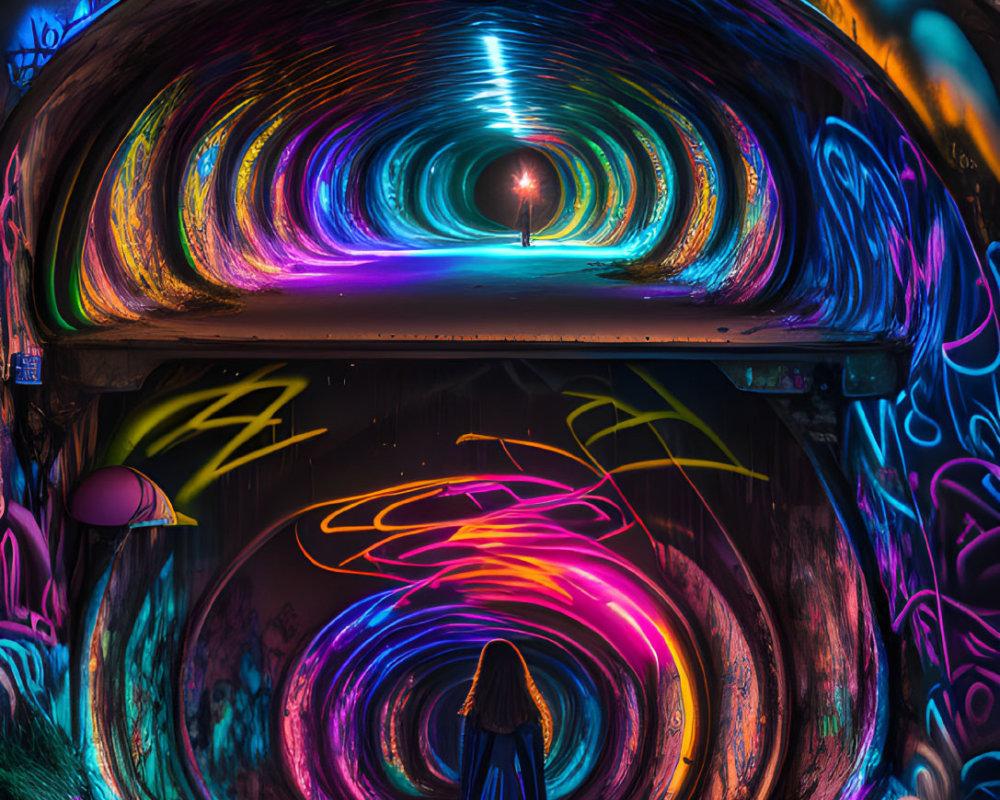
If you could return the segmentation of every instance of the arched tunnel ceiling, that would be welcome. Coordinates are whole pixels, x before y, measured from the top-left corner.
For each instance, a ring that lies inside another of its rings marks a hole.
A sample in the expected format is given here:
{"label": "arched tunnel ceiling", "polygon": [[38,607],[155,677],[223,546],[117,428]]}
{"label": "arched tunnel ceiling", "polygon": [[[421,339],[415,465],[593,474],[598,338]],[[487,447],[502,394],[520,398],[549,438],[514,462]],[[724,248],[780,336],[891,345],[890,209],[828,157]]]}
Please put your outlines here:
{"label": "arched tunnel ceiling", "polygon": [[[952,273],[974,258],[957,208],[900,120],[904,108],[856,48],[812,9],[785,3],[633,3],[626,13],[605,4],[326,3],[134,2],[112,8],[58,52],[16,110],[4,143],[21,185],[22,269],[47,338],[115,342],[125,339],[294,340],[454,339],[768,344],[923,339],[941,323],[934,297],[947,289]],[[555,177],[544,190],[558,197],[556,210],[528,248],[475,203],[475,181],[497,157],[526,146],[548,161]]]}

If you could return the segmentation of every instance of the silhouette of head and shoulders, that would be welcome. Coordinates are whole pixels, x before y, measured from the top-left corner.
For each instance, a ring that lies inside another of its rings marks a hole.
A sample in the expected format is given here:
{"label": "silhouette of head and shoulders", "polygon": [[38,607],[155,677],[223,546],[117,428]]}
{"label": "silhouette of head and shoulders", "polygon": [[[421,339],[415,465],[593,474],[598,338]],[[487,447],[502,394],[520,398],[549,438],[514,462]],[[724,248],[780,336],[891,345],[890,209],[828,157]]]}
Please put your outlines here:
{"label": "silhouette of head and shoulders", "polygon": [[523,726],[537,725],[542,731],[546,752],[552,737],[552,718],[548,706],[537,688],[524,659],[517,647],[507,640],[497,639],[487,643],[481,652],[472,685],[460,712],[466,719],[466,724],[488,733],[503,735],[513,734]]}

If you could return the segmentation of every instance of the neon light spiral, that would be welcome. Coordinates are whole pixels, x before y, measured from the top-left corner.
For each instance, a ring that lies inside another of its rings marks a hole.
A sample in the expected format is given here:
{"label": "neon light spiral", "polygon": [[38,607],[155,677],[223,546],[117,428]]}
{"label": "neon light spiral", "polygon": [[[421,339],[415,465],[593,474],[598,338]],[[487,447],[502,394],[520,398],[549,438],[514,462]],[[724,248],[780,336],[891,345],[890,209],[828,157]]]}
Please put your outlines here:
{"label": "neon light spiral", "polygon": [[[409,574],[405,585],[362,600],[344,611],[312,640],[287,681],[283,738],[287,765],[303,795],[315,797],[384,796],[394,791],[438,796],[457,780],[457,716],[481,647],[501,635],[518,641],[554,714],[555,735],[548,763],[548,783],[553,797],[568,796],[585,784],[625,796],[673,797],[697,778],[699,753],[704,748],[705,676],[694,652],[691,631],[664,590],[628,560],[599,543],[631,526],[626,514],[598,490],[578,490],[534,477],[484,476],[388,490],[373,496],[378,531],[393,532],[385,542],[366,549],[366,560],[390,568],[386,575]],[[339,522],[334,511],[321,524],[326,533],[339,537],[357,526]],[[343,503],[352,516],[369,503],[356,499]],[[451,516],[465,505],[473,516]]]}

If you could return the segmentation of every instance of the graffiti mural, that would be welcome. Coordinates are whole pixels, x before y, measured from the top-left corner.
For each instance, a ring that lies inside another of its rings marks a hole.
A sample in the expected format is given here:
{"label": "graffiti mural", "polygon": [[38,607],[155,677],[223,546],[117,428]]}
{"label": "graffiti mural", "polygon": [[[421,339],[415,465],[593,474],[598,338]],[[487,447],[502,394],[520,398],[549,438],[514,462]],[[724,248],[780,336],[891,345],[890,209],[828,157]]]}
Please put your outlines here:
{"label": "graffiti mural", "polygon": [[[191,432],[189,403],[243,397],[238,421],[264,418],[276,423],[243,443],[244,468],[222,474],[176,506],[189,525],[91,525],[88,557],[103,565],[83,591],[84,672],[79,676],[78,715],[87,732],[73,768],[106,796],[359,797],[449,793],[458,769],[457,711],[483,643],[501,634],[519,641],[554,712],[548,780],[552,796],[675,796],[704,788],[711,796],[728,797],[754,787],[764,797],[786,782],[797,791],[836,793],[866,762],[877,726],[883,665],[864,579],[849,540],[805,465],[808,458],[761,399],[749,405],[714,367],[513,362],[484,366],[467,362],[253,364],[236,371],[216,364],[165,366],[137,396],[102,399],[90,465],[120,463],[158,477],[160,489],[176,497],[232,433],[224,425],[177,439],[173,447],[120,447],[176,407]],[[289,384],[301,389],[285,408],[303,435],[270,415]],[[267,375],[272,392],[257,399],[244,390]],[[792,758],[784,752],[792,729],[805,746]],[[105,481],[98,489],[121,496],[123,488]],[[35,627],[36,647],[55,642]],[[259,448],[262,437],[284,443],[287,447]]]}
{"label": "graffiti mural", "polygon": [[971,2],[748,0],[527,3],[183,0],[51,1],[4,8],[0,204],[0,799],[459,798],[469,768],[462,733],[483,647],[499,638],[517,646],[540,715],[545,794],[552,800],[842,798],[846,800],[986,800],[1000,793],[1000,319],[1000,118],[997,8]]}

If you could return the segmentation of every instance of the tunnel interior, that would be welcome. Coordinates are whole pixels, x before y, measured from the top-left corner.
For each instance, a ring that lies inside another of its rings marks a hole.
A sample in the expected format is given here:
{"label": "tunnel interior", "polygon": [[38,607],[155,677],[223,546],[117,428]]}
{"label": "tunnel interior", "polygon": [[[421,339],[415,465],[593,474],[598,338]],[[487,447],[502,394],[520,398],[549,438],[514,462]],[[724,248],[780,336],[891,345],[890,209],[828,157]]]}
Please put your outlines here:
{"label": "tunnel interior", "polygon": [[[997,181],[995,12],[957,0],[938,9],[842,0],[572,2],[58,0],[11,9],[2,98],[0,506],[0,798],[297,800],[465,799],[462,711],[485,644],[499,638],[516,644],[551,715],[542,761],[549,800],[805,798],[987,800],[1000,792],[1000,571],[1000,444]],[[907,45],[889,33],[907,13]]]}

